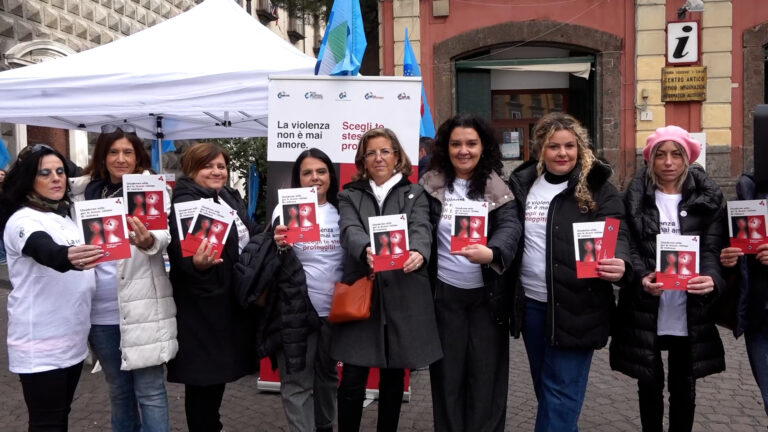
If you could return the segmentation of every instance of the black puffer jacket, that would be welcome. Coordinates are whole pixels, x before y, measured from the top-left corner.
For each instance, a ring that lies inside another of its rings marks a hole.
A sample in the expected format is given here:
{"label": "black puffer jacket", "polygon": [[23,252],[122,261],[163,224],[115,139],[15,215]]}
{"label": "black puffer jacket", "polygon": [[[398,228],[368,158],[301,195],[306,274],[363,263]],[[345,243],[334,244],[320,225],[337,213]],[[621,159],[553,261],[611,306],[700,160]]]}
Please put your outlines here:
{"label": "black puffer jacket", "polygon": [[[622,219],[624,208],[618,191],[608,180],[612,173],[611,168],[597,160],[587,176],[587,183],[597,205],[593,211],[582,213],[574,196],[575,188],[581,168],[578,164],[572,171],[566,189],[551,200],[547,217],[546,278],[548,295],[547,304],[547,333],[550,344],[561,348],[584,348],[599,349],[607,344],[615,302],[612,283],[598,278],[576,279],[573,232],[572,223],[603,221],[608,217]],[[537,161],[532,160],[517,168],[510,178],[510,186],[518,203],[519,217],[524,228],[527,195],[538,176],[536,169]],[[522,327],[525,299],[524,290],[519,278],[519,271],[514,271],[509,282],[515,287],[511,333],[518,338]],[[619,284],[625,283],[632,271],[626,230],[622,228],[617,239],[615,257],[625,260],[625,274]],[[522,259],[524,247],[524,237],[519,242],[517,270]]]}
{"label": "black puffer jacket", "polygon": [[[634,280],[620,290],[619,307],[610,349],[610,364],[613,369],[638,379],[653,379],[664,371],[657,368],[659,352],[656,347],[659,298],[645,292],[641,284],[642,277],[656,270],[656,235],[660,233],[659,224],[659,212],[655,202],[655,188],[649,185],[646,169],[641,169],[629,186],[625,194],[625,201],[628,225],[630,229]],[[725,285],[719,260],[719,254],[726,241],[723,196],[719,188],[698,165],[692,165],[682,188],[682,200],[679,205],[678,219],[682,235],[700,235],[700,274],[711,276],[715,284],[715,289],[710,295],[687,295],[687,310],[688,332],[691,343],[692,373],[695,379],[725,370],[723,346],[715,325],[714,308],[718,296]]]}
{"label": "black puffer jacket", "polygon": [[255,327],[256,333],[257,355],[261,358],[269,356],[274,360],[274,356],[281,348],[286,356],[287,373],[301,372],[306,366],[307,336],[320,326],[319,318],[308,296],[305,273],[299,260],[291,249],[278,253],[271,231],[253,236],[241,253],[239,262],[235,264],[233,277],[235,294],[240,305],[254,312],[257,318]]}
{"label": "black puffer jacket", "polygon": [[[484,199],[490,206],[488,217],[489,220],[487,246],[494,251],[494,260],[491,264],[482,266],[484,288],[488,290],[489,301],[495,322],[500,325],[508,325],[509,306],[511,302],[511,293],[504,275],[513,264],[522,228],[517,216],[517,206],[512,193],[497,174],[492,173],[486,183]],[[433,238],[437,239],[437,231],[442,212],[445,193],[445,183],[444,176],[435,170],[425,173],[420,182],[427,192],[430,206],[430,220],[433,225]],[[432,244],[432,256],[436,258],[431,260],[428,267],[431,285],[434,287],[437,280],[437,249],[438,241],[434,240]]]}
{"label": "black puffer jacket", "polygon": [[[739,258],[738,266],[732,271],[738,273],[740,288],[740,292],[737,315],[737,324],[733,334],[738,338],[746,331],[758,331],[768,324],[768,267],[757,261],[753,253]],[[740,177],[737,183],[736,190],[738,199],[743,200],[766,199],[768,195],[758,193],[753,177],[745,174]]]}

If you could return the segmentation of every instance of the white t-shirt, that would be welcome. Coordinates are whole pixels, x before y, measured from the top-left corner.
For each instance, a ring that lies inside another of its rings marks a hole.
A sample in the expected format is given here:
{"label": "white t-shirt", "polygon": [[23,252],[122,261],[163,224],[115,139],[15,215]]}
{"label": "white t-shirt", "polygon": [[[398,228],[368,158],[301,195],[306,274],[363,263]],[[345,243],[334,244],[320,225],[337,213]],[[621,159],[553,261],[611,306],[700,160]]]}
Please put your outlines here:
{"label": "white t-shirt", "polygon": [[548,183],[542,175],[535,180],[529,192],[526,200],[524,229],[525,235],[524,248],[520,274],[521,282],[524,288],[525,296],[534,300],[542,302],[547,302],[546,265],[546,230],[549,205],[554,197],[567,188],[567,181],[557,184]]}
{"label": "white t-shirt", "polygon": [[[234,217],[235,227],[233,227],[237,230],[238,240],[238,252],[241,253],[244,248],[248,243],[250,239],[250,233],[247,227],[240,218],[239,214],[235,213],[235,219]],[[228,208],[233,209],[224,199],[219,199],[220,203]]]}
{"label": "white t-shirt", "polygon": [[444,198],[442,213],[437,232],[438,247],[437,276],[439,280],[458,288],[470,289],[482,287],[484,284],[480,265],[471,263],[467,258],[459,255],[450,254],[451,228],[451,221],[454,211],[452,202],[468,200],[467,195],[469,184],[467,180],[456,178],[453,183],[454,191],[450,192],[446,187]]}
{"label": "white t-shirt", "polygon": [[8,314],[8,329],[7,342],[10,371],[14,373],[34,373],[72,366],[84,360],[87,354],[87,339],[90,327],[91,300],[95,290],[95,274],[93,270],[60,272],[40,264],[32,258],[21,253],[30,234],[37,231],[47,232],[56,243],[63,245],[76,245],[81,243],[77,226],[69,217],[62,217],[52,212],[41,212],[24,206],[10,217],[4,233],[4,240],[12,289],[8,296],[7,306]]}
{"label": "white t-shirt", "polygon": [[[657,322],[657,335],[663,335],[688,336],[687,323],[687,293],[683,290],[663,290],[660,299]],[[655,194],[656,205],[659,211],[660,234],[680,234],[678,215],[678,206],[682,198],[682,194],[666,194],[656,189]]]}
{"label": "white t-shirt", "polygon": [[[318,206],[317,219],[320,229],[320,241],[316,242],[293,243],[293,249],[303,267],[306,278],[309,296],[312,304],[319,316],[324,317],[328,316],[335,283],[341,280],[343,269],[342,263],[344,252],[340,244],[339,214],[336,208],[328,202]],[[272,221],[278,220],[279,212],[277,206],[273,212]]]}

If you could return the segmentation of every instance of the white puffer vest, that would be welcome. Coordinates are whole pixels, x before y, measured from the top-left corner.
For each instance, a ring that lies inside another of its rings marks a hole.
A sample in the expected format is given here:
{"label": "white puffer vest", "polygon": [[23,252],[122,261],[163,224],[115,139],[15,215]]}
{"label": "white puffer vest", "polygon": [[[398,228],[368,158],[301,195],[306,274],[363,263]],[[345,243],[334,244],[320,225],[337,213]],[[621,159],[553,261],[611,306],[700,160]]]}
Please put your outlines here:
{"label": "white puffer vest", "polygon": [[[133,370],[163,364],[174,358],[178,350],[176,317],[176,308],[173,298],[172,286],[165,270],[163,252],[170,241],[170,233],[168,229],[149,231],[156,241],[150,249],[144,250],[131,245],[131,258],[117,261],[119,323],[121,339],[121,370]],[[72,201],[83,201],[86,185],[92,180],[88,176],[70,179]],[[170,213],[170,195],[167,189],[164,194],[166,215]],[[152,174],[145,170],[144,174]]]}

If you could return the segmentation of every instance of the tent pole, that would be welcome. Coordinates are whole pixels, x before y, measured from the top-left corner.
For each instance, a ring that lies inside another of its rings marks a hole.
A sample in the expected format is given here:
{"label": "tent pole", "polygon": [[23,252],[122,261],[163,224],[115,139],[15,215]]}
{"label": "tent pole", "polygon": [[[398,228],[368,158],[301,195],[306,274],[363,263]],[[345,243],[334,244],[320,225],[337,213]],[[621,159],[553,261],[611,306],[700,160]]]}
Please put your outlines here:
{"label": "tent pole", "polygon": [[163,164],[162,141],[164,137],[163,129],[162,124],[163,117],[158,115],[156,118],[156,122],[155,124],[156,130],[155,132],[156,140],[155,144],[158,157],[158,172],[160,173],[164,172]]}

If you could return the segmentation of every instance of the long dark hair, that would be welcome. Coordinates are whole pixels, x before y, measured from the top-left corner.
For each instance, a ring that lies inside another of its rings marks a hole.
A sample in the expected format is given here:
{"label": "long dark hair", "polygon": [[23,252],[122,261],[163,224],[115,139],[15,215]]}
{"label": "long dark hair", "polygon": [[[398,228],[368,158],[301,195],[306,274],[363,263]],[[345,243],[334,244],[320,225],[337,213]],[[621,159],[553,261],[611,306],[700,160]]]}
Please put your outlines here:
{"label": "long dark hair", "polygon": [[[4,231],[9,218],[27,202],[27,196],[33,189],[41,159],[48,155],[54,155],[61,160],[62,164],[66,169],[66,159],[53,148],[43,144],[37,144],[23,149],[9,171],[3,184],[3,188],[0,194],[0,234]],[[65,168],[65,178],[66,191],[65,198],[69,193],[68,173]]]}
{"label": "long dark hair", "polygon": [[133,174],[141,173],[151,167],[151,158],[144,147],[143,142],[135,133],[125,133],[119,128],[114,131],[109,133],[101,133],[97,139],[92,157],[90,162],[83,172],[86,175],[90,175],[92,180],[99,179],[106,180],[110,179],[110,175],[106,166],[106,158],[112,145],[119,139],[126,138],[132,145],[136,159],[136,166]]}
{"label": "long dark hair", "polygon": [[453,184],[456,178],[455,171],[449,156],[449,146],[451,134],[456,127],[475,129],[479,137],[483,148],[478,163],[473,172],[469,182],[468,198],[477,199],[484,197],[486,182],[492,172],[501,175],[503,165],[501,152],[492,128],[484,119],[467,114],[459,114],[443,122],[437,131],[430,169],[435,169],[444,175],[446,188],[453,193]]}
{"label": "long dark hair", "polygon": [[297,158],[293,165],[291,180],[291,187],[296,188],[301,187],[300,176],[301,172],[300,168],[303,161],[308,157],[312,157],[319,160],[325,164],[329,172],[330,182],[326,196],[327,201],[338,209],[338,197],[339,183],[337,174],[332,162],[326,153],[316,148],[310,148],[310,149],[303,151]]}

